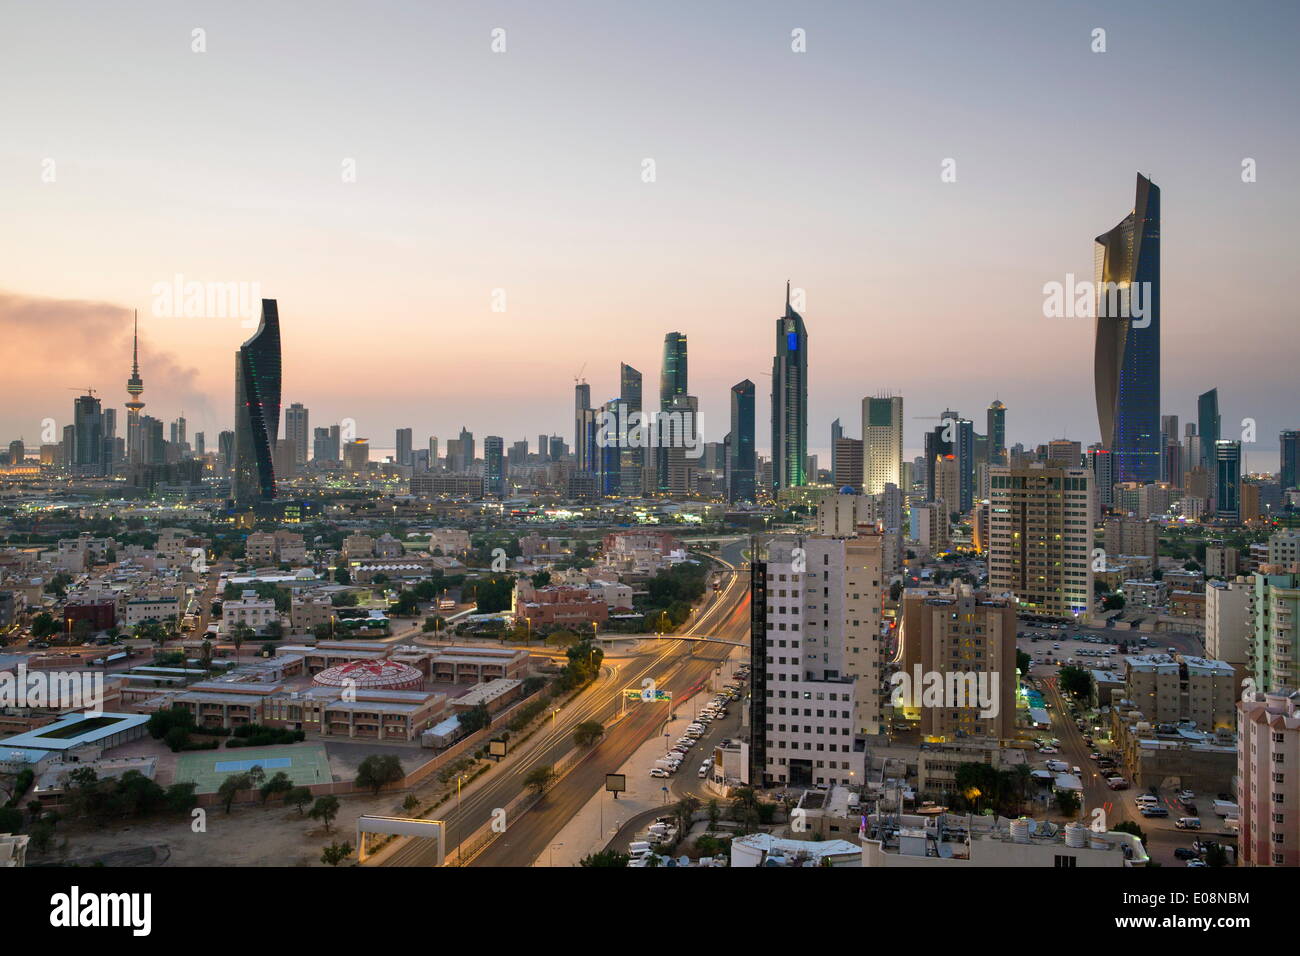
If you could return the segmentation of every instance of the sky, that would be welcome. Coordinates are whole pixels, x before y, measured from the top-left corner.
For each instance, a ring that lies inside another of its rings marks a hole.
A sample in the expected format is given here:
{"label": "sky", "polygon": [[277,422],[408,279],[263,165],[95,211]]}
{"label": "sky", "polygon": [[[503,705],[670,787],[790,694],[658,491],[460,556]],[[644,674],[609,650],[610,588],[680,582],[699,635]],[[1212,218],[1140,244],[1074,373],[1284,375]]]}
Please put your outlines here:
{"label": "sky", "polygon": [[[38,442],[43,420],[69,421],[76,390],[90,387],[120,410],[130,369],[130,315],[139,309],[145,412],[214,435],[233,424],[234,351],[251,333],[241,316],[175,314],[159,291],[176,280],[234,284],[278,300],[284,352],[284,403],[303,402],[315,427],[351,417],[373,446],[391,447],[397,426],[447,440],[463,426],[512,441],[554,431],[572,441],[572,384],[580,373],[597,403],[616,395],[619,361],[637,366],[656,395],[664,332],[685,331],[706,440],[728,431],[728,388],[747,377],[757,384],[760,453],[765,454],[771,359],[787,278],[805,295],[810,367],[810,450],[828,457],[831,420],[857,434],[863,395],[903,394],[909,451],[946,407],[978,423],[995,396],[1008,405],[1008,443],[1098,439],[1092,372],[1092,319],[1043,317],[1044,283],[1092,278],[1093,240],[1130,212],[1139,170],[1162,187],[1163,411],[1191,420],[1197,393],[1218,386],[1226,438],[1245,417],[1257,422],[1246,463],[1276,468],[1277,431],[1300,424],[1295,266],[1300,215],[1300,72],[1293,49],[1300,13],[1295,3],[1142,2],[688,3],[134,2],[46,2],[0,6],[0,328],[8,360],[0,384],[0,438]],[[1242,182],[1243,160],[1254,159],[1257,180]]]}

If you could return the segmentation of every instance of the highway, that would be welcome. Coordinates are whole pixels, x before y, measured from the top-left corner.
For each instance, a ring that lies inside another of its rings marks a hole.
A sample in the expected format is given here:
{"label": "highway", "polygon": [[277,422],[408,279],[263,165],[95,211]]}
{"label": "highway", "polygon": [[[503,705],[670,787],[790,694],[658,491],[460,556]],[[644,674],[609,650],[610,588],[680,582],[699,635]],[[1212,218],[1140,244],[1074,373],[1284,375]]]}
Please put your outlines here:
{"label": "highway", "polygon": [[[634,709],[615,725],[624,687],[641,689],[644,678],[654,679],[656,688],[671,691],[675,704],[706,683],[708,674],[734,649],[730,644],[713,646],[701,641],[666,638],[649,653],[633,659],[608,663],[604,676],[552,717],[550,723],[526,742],[524,752],[509,756],[503,766],[491,770],[461,796],[459,808],[451,801],[439,815],[448,823],[447,850],[450,862],[456,862],[458,844],[490,820],[494,809],[505,807],[523,790],[523,778],[536,766],[553,765],[573,748],[573,732],[578,723],[595,719],[610,728],[604,738],[520,820],[507,821],[508,829],[472,861],[473,866],[529,866],[547,847],[557,832],[604,784],[605,772],[616,771],[640,745],[657,733],[669,714],[666,704],[630,702],[625,706]],[[682,636],[720,638],[741,641],[748,632],[748,574],[737,573],[699,609]],[[403,845],[375,860],[381,866],[433,866],[436,849],[421,840],[403,840]]]}

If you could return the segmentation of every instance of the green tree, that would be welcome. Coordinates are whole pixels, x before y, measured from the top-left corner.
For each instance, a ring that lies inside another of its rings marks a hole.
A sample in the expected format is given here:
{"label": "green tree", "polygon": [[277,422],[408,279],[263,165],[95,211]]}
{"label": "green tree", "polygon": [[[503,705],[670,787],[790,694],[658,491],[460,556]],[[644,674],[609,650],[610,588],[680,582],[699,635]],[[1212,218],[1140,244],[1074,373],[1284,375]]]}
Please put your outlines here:
{"label": "green tree", "polygon": [[405,774],[398,757],[392,754],[372,754],[363,759],[359,766],[356,781],[357,786],[371,789],[376,796],[385,785],[402,780]]}
{"label": "green tree", "polygon": [[1090,672],[1080,667],[1070,665],[1061,668],[1058,675],[1059,685],[1061,689],[1071,696],[1078,698],[1087,698],[1091,696],[1093,683]]}
{"label": "green tree", "polygon": [[580,867],[607,867],[626,868],[630,860],[630,855],[611,850],[603,850],[582,858],[579,862]]}
{"label": "green tree", "polygon": [[323,821],[326,833],[330,832],[332,822],[336,817],[340,809],[340,803],[337,797],[332,795],[325,795],[318,798],[309,814],[310,818]]}
{"label": "green tree", "polygon": [[279,794],[286,794],[293,789],[293,785],[287,774],[283,772],[277,772],[258,789],[264,805],[272,796]]}
{"label": "green tree", "polygon": [[229,814],[237,793],[254,788],[249,774],[245,773],[229,775],[220,785],[218,790],[225,812]]}
{"label": "green tree", "polygon": [[331,866],[336,866],[351,855],[353,851],[351,843],[334,843],[323,848],[321,858],[322,863]]}
{"label": "green tree", "polygon": [[304,807],[312,802],[312,794],[309,788],[304,786],[297,786],[289,790],[285,795],[285,803],[296,807],[300,816],[303,814]]}
{"label": "green tree", "polygon": [[559,776],[551,765],[543,765],[534,768],[524,777],[523,786],[527,789],[531,790],[540,798]]}
{"label": "green tree", "polygon": [[596,720],[588,720],[577,725],[574,732],[574,742],[576,746],[585,747],[593,745],[602,738],[605,732],[603,724]]}
{"label": "green tree", "polygon": [[1073,817],[1077,814],[1080,807],[1080,800],[1078,795],[1074,791],[1064,790],[1057,791],[1055,799],[1058,810],[1064,815],[1068,817]]}
{"label": "green tree", "polygon": [[1130,834],[1136,836],[1144,845],[1146,842],[1146,835],[1140,826],[1134,821],[1124,820],[1109,828],[1113,831]]}
{"label": "green tree", "polygon": [[466,734],[471,734],[489,725],[491,721],[491,716],[485,704],[479,703],[459,714],[459,725]]}

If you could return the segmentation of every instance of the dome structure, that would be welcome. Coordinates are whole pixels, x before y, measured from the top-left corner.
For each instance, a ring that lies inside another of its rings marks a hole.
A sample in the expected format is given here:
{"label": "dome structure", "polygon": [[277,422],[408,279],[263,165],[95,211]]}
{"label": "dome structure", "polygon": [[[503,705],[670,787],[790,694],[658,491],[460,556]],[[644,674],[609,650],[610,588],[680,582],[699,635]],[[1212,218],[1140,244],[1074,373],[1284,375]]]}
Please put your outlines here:
{"label": "dome structure", "polygon": [[398,690],[419,689],[424,681],[424,674],[416,668],[400,662],[389,660],[358,660],[328,668],[315,675],[313,680],[317,685],[332,687],[352,687],[358,690]]}

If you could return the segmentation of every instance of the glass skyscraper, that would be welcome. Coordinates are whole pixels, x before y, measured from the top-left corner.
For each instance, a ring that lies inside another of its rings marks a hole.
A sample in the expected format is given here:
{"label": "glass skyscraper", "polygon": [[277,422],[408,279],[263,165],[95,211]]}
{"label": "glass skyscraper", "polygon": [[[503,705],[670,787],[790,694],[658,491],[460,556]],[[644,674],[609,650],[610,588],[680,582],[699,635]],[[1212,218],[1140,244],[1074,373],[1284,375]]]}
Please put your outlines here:
{"label": "glass skyscraper", "polygon": [[1202,460],[1191,464],[1199,464],[1209,472],[1214,470],[1216,453],[1215,446],[1221,436],[1221,420],[1216,387],[1198,396],[1198,425]]}
{"label": "glass skyscraper", "polygon": [[1281,432],[1279,437],[1280,445],[1280,458],[1279,479],[1282,491],[1297,487],[1297,480],[1300,475],[1300,430],[1287,429]]}
{"label": "glass skyscraper", "polygon": [[772,436],[772,489],[774,494],[783,489],[806,484],[807,450],[807,334],[803,318],[790,305],[790,283],[788,281],[785,314],[776,320],[776,345],[773,366],[771,412]]}
{"label": "glass skyscraper", "polygon": [[[659,411],[668,412],[681,408],[688,395],[688,368],[687,335],[679,332],[670,332],[665,335],[661,373]],[[659,432],[660,446],[655,449],[656,478],[659,492],[664,493],[669,490],[669,449],[676,440],[679,444],[683,436],[675,436],[660,428]]]}
{"label": "glass skyscraper", "polygon": [[276,492],[272,453],[278,436],[281,405],[281,343],[276,299],[263,299],[259,328],[238,350],[236,357],[235,461],[232,489],[237,505],[273,500]]}
{"label": "glass skyscraper", "polygon": [[1138,173],[1134,210],[1111,230],[1095,239],[1096,294],[1095,390],[1102,446],[1112,453],[1115,481],[1149,483],[1159,481],[1161,460],[1160,403],[1160,189],[1148,179]]}
{"label": "glass skyscraper", "polygon": [[729,502],[754,501],[756,497],[755,403],[756,391],[753,382],[747,379],[733,386],[731,390],[731,429],[728,450],[727,476],[728,480],[728,498]]}
{"label": "glass skyscraper", "polygon": [[1240,497],[1241,473],[1241,442],[1233,440],[1217,440],[1214,445],[1215,465],[1215,515],[1217,520],[1234,525],[1240,523],[1241,510]]}

